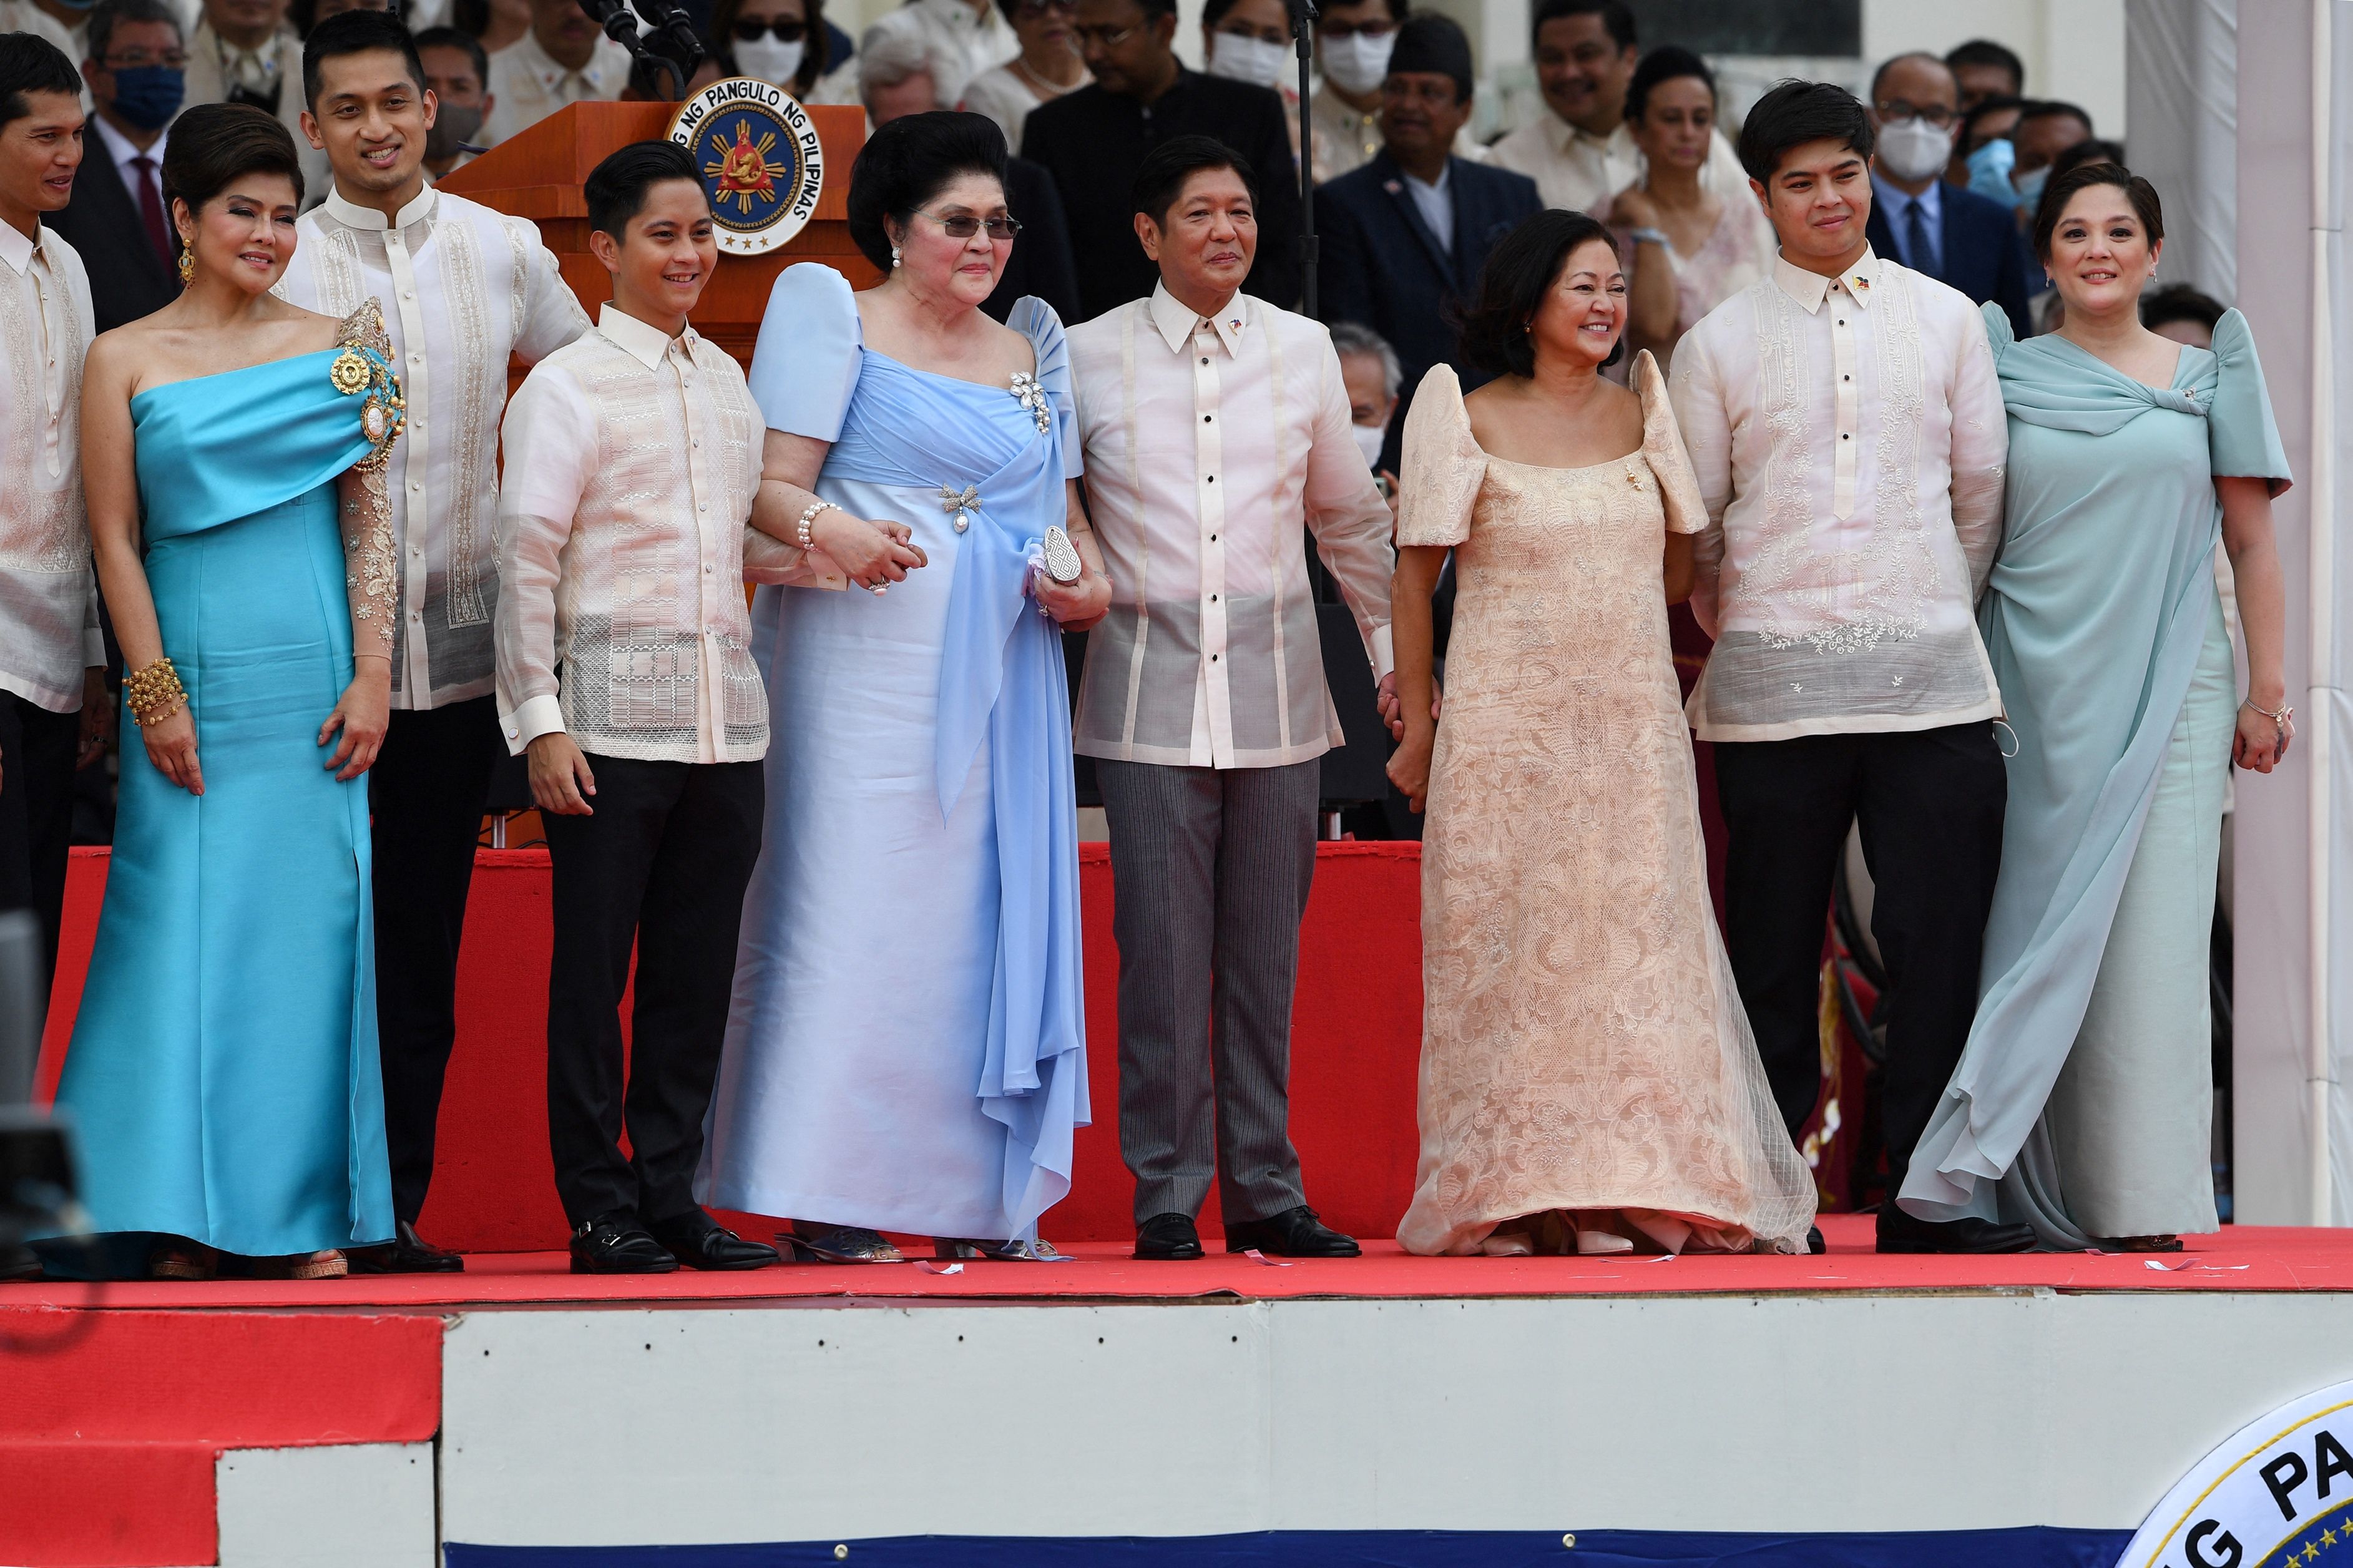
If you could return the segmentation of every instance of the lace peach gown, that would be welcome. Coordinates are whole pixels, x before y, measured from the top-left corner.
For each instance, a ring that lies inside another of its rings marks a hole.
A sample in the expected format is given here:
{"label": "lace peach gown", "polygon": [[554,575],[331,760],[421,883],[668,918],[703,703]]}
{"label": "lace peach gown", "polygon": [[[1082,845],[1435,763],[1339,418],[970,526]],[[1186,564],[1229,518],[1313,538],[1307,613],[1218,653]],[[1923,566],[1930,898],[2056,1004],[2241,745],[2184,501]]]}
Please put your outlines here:
{"label": "lace peach gown", "polygon": [[1567,1246],[1569,1233],[1637,1229],[1662,1246],[1800,1251],[1816,1206],[1811,1181],[1782,1128],[1737,994],[1710,903],[1689,738],[1671,657],[1661,575],[1665,528],[1696,533],[1707,521],[1654,363],[1645,352],[1633,367],[1645,420],[1641,450],[1579,470],[1535,467],[1487,457],[1473,440],[1454,372],[1441,365],[1423,381],[1406,427],[1399,544],[1454,546],[1457,603],[1428,803],[1422,877],[1426,1022],[1419,1083],[1420,1149],[1414,1197],[1398,1234],[1407,1251],[1436,1255]]}

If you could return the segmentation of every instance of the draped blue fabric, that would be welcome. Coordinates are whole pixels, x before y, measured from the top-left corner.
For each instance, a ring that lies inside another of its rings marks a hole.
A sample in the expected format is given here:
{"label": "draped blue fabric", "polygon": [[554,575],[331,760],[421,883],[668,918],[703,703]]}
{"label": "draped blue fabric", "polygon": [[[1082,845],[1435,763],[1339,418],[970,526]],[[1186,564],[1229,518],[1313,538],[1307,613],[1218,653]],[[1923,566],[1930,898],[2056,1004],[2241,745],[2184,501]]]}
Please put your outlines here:
{"label": "draped blue fabric", "polygon": [[[1074,1128],[1087,1119],[1076,835],[1068,698],[1059,630],[1026,593],[1029,563],[1048,525],[1061,521],[1078,450],[1062,328],[1046,306],[1025,299],[1008,323],[1029,338],[1054,415],[1043,431],[1008,389],[920,372],[863,346],[855,297],[832,268],[803,263],[776,283],[748,381],[770,428],[830,442],[817,491],[855,514],[907,522],[932,562],[882,597],[764,588],[754,610],[755,646],[772,693],[771,832],[746,908],[744,951],[706,1164],[712,1202],[800,1218],[948,1235],[1025,1236],[1069,1188]],[[839,971],[866,922],[914,949],[922,965],[947,969],[875,995]],[[945,1081],[1002,1131],[984,1139],[941,1106],[943,1127],[923,1127],[924,1096]],[[819,1058],[846,1027],[882,1043],[866,1064]],[[930,824],[909,821],[908,768],[926,779]],[[959,533],[941,492],[975,493]],[[991,1165],[986,1194],[968,1191],[980,1163]],[[877,1086],[896,1077],[904,1091],[893,1100]]]}
{"label": "draped blue fabric", "polygon": [[2056,334],[2015,342],[2004,314],[1984,309],[2010,424],[2005,534],[1979,619],[2019,749],[2010,760],[2001,866],[1985,941],[1980,1005],[1956,1075],[1916,1150],[1900,1202],[1923,1219],[2003,1216],[2033,1224],[2048,1244],[2083,1245],[2087,1236],[2069,1215],[2048,1130],[2037,1125],[2082,1027],[2139,840],[2216,612],[2212,556],[2221,531],[2215,476],[2288,477],[2250,332],[2236,311],[2218,323],[2212,352],[2184,346],[2170,387],[2146,387]]}
{"label": "draped blue fabric", "polygon": [[359,398],[336,392],[327,376],[332,350],[151,388],[132,400],[148,577],[164,644],[189,694],[206,793],[182,791],[153,769],[126,714],[117,832],[97,941],[58,1098],[78,1128],[85,1198],[100,1232],[167,1234],[246,1255],[281,1255],[381,1242],[393,1234],[376,1031],[365,779],[338,783],[316,735],[352,677],[351,624],[333,481],[367,453]]}

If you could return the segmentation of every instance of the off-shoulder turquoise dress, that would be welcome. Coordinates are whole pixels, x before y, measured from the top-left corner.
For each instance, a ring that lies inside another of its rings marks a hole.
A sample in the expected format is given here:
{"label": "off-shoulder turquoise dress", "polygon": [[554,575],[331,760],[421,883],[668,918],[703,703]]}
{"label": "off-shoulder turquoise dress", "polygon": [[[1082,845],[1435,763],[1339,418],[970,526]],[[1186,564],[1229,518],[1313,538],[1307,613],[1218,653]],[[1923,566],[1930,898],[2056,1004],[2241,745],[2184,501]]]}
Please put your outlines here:
{"label": "off-shoulder turquoise dress", "polygon": [[271,1257],[384,1242],[393,1235],[375,1007],[366,780],[338,782],[317,736],[353,675],[352,617],[335,481],[373,450],[363,426],[363,397],[340,391],[329,376],[340,349],[148,388],[132,400],[146,571],[164,644],[188,693],[206,793],[197,797],[156,771],[125,714],[118,823],[96,945],[58,1094],[77,1135],[83,1195],[99,1231],[185,1237],[231,1254]]}
{"label": "off-shoulder turquoise dress", "polygon": [[744,910],[734,994],[696,1196],[713,1205],[820,1224],[987,1241],[1036,1240],[1039,1217],[1070,1190],[1074,1129],[1088,1118],[1070,706],[1059,631],[1026,593],[1029,556],[1065,512],[1065,480],[1081,470],[1061,323],[1039,300],[1018,301],[1008,324],[1031,340],[1037,387],[1029,393],[921,372],[866,347],[853,291],[833,268],[807,262],[785,270],[773,288],[748,379],[769,428],[829,442],[816,493],[858,516],[907,523],[930,563],[882,594],[763,586],[753,607],[754,645],[771,703],[767,825]]}
{"label": "off-shoulder turquoise dress", "polygon": [[2018,747],[2009,761],[2002,860],[1986,937],[1979,1009],[1954,1077],[1915,1153],[1899,1201],[1920,1218],[1990,1217],[2031,1224],[2046,1245],[2081,1248],[2094,1239],[2211,1232],[2218,1228],[2211,1176],[2211,1024],[2207,975],[2221,815],[2237,710],[2236,677],[2212,570],[2221,522],[2216,477],[2256,477],[2284,490],[2289,475],[2248,325],[2235,310],[2217,323],[2211,351],[2184,346],[2168,387],[2145,387],[2056,334],[2014,341],[2006,316],[1990,305],[1984,312],[2010,420],[2005,535],[1980,611],[1981,629]]}

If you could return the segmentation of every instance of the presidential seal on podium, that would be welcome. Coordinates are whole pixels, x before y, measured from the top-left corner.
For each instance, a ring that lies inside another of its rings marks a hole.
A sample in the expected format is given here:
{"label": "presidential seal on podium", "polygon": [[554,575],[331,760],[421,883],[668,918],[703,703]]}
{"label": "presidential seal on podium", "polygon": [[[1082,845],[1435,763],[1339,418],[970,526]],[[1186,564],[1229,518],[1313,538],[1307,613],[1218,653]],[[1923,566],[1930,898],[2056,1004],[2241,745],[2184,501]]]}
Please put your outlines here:
{"label": "presidential seal on podium", "polygon": [[686,100],[673,116],[667,137],[693,155],[711,203],[718,248],[725,254],[758,256],[789,241],[814,216],[822,186],[823,159],[818,132],[804,107],[783,89],[756,79],[738,77],[716,81]]}

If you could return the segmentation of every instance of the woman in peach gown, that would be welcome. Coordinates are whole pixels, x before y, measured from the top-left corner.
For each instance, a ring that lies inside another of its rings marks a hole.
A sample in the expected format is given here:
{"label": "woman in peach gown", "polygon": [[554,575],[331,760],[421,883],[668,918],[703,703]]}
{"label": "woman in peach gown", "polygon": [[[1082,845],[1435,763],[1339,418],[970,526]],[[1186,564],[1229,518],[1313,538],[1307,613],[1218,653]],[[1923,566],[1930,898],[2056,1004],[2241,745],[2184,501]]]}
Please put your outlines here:
{"label": "woman in peach gown", "polygon": [[1691,541],[1707,522],[1655,362],[1637,355],[1630,392],[1597,374],[1620,353],[1627,286],[1609,231],[1588,216],[1555,209],[1528,219],[1495,249],[1463,330],[1464,355],[1498,377],[1466,398],[1451,368],[1436,366],[1423,381],[1406,426],[1394,637],[1402,713],[1431,714],[1429,590],[1451,549],[1458,593],[1442,718],[1410,721],[1389,768],[1401,791],[1429,812],[1422,855],[1425,1027],[1419,1090],[1420,1160],[1399,1245],[1420,1254],[1805,1249],[1815,1191],[1775,1108],[1708,898],[1691,746],[1668,642],[1667,604],[1689,591]]}

